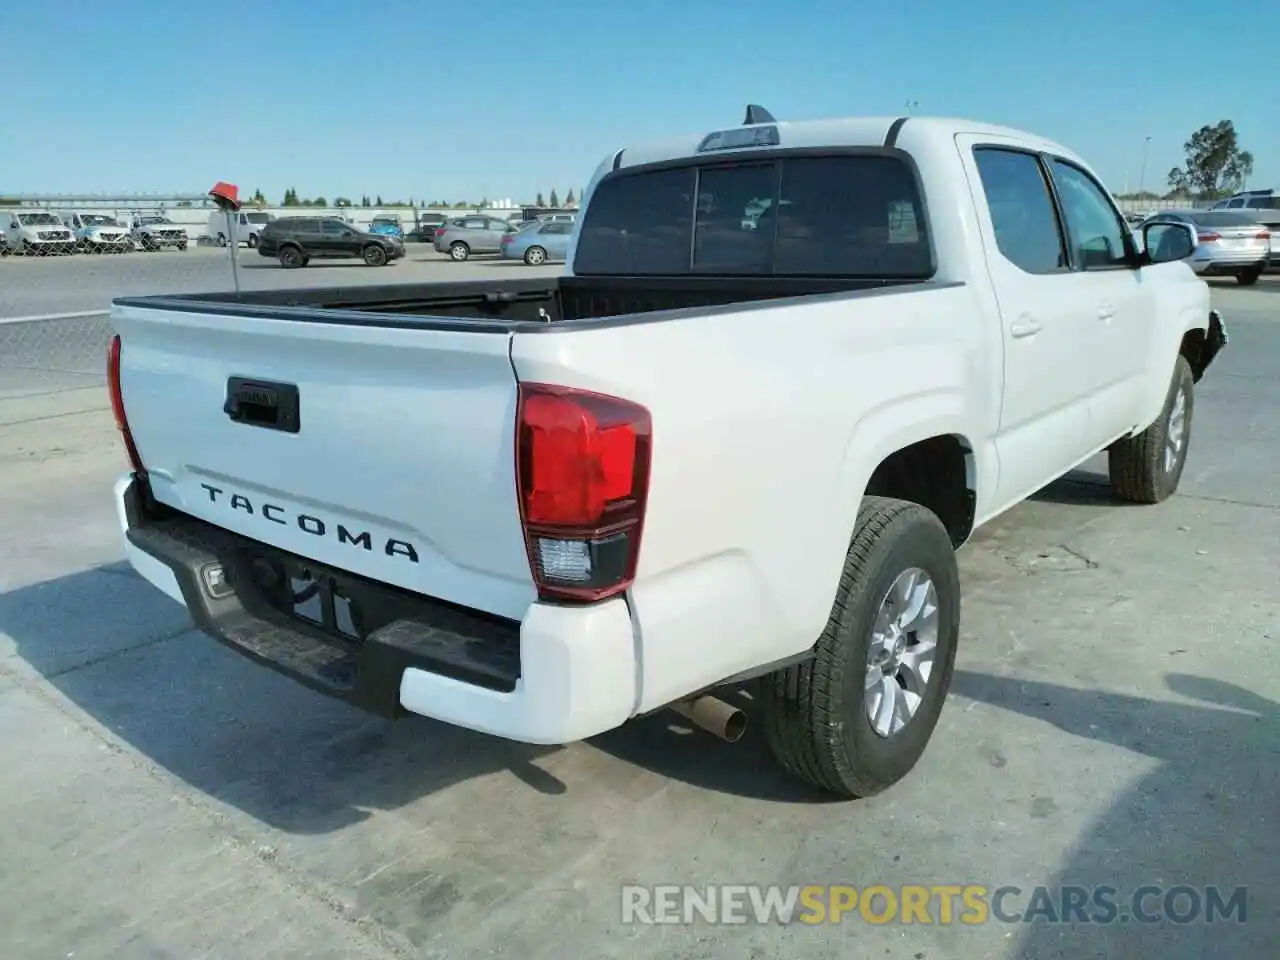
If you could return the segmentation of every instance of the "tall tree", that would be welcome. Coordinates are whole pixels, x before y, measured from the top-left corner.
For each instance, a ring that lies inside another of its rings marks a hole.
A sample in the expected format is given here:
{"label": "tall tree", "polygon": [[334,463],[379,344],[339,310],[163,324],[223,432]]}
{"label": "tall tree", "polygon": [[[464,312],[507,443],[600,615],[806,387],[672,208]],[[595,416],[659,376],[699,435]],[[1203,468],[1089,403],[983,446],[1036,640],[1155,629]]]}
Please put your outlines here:
{"label": "tall tree", "polygon": [[1169,186],[1175,191],[1197,193],[1207,198],[1215,198],[1239,189],[1253,170],[1253,157],[1249,152],[1240,150],[1237,133],[1231,120],[1222,120],[1215,124],[1202,126],[1184,144],[1186,159],[1184,166],[1172,168],[1168,175]]}
{"label": "tall tree", "polygon": [[376,198],[375,204],[378,206],[382,206],[384,202],[380,194]]}
{"label": "tall tree", "polygon": [[550,206],[553,208],[559,208],[560,204],[556,190],[553,188],[550,194]]}
{"label": "tall tree", "polygon": [[543,196],[544,195],[540,192],[536,194],[535,205],[539,207],[543,207],[546,205]]}
{"label": "tall tree", "polygon": [[572,207],[576,204],[574,191],[571,187],[565,199],[565,207]]}

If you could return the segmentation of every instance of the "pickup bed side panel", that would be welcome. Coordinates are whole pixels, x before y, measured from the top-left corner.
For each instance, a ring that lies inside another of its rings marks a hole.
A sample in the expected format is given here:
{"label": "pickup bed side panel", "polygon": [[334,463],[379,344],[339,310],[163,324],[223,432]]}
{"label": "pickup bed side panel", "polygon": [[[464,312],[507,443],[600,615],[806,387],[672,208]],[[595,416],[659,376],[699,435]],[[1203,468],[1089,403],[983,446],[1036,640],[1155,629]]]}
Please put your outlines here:
{"label": "pickup bed side panel", "polygon": [[[116,305],[111,319],[122,340],[122,391],[129,422],[157,500],[207,522],[324,564],[440,599],[517,620],[535,597],[520,526],[514,475],[515,378],[509,360],[510,334],[437,329],[356,327],[289,319],[166,310]],[[224,409],[230,377],[285,382],[297,388],[299,427],[296,433],[235,422]]]}
{"label": "pickup bed side panel", "polygon": [[754,305],[718,312],[697,312],[661,321],[514,334],[511,357],[518,379],[559,383],[611,394],[647,405],[654,421],[652,474],[637,579],[630,596],[639,645],[640,691],[637,710],[652,709],[744,670],[801,652],[813,645],[828,619],[864,485],[883,450],[940,432],[982,437],[994,422],[983,381],[998,356],[983,339],[991,334],[970,289],[957,285]]}

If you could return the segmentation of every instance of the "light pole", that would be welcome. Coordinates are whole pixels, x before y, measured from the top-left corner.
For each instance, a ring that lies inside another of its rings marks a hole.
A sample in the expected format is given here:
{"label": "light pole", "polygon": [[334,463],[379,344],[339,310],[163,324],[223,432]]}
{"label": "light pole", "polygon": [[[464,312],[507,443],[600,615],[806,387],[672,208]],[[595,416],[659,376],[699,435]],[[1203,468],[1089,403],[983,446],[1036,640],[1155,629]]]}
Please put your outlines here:
{"label": "light pole", "polygon": [[1138,190],[1139,196],[1144,192],[1145,178],[1145,172],[1147,163],[1149,147],[1152,139],[1151,135],[1144,138],[1144,144],[1139,179]]}

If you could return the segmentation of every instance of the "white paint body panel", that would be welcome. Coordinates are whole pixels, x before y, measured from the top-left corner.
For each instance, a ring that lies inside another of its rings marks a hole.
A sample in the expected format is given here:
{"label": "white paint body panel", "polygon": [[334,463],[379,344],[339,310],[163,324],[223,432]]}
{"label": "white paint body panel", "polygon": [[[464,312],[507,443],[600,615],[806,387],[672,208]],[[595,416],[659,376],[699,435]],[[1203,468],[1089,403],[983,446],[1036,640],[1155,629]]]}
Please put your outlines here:
{"label": "white paint body panel", "polygon": [[[513,739],[552,743],[588,736],[740,672],[799,653],[814,644],[828,617],[865,484],[884,457],[916,441],[947,433],[968,443],[979,526],[1123,435],[1143,429],[1158,415],[1183,333],[1208,326],[1209,290],[1184,263],[1128,271],[1032,276],[1001,258],[966,142],[976,139],[1042,150],[1089,167],[1063,147],[1023,133],[961,120],[912,118],[897,142],[918,164],[937,258],[936,285],[679,312],[628,325],[576,323],[534,334],[373,328],[120,308],[112,315],[125,344],[123,390],[131,424],[158,499],[212,523],[368,577],[521,621],[523,676],[516,694],[499,694],[412,669],[404,675],[400,699],[409,710]],[[575,610],[538,605],[521,539],[513,468],[516,381],[548,381],[620,396],[649,407],[653,424],[652,475],[637,577],[627,599]],[[288,510],[361,522],[375,537],[413,540],[421,562],[357,550],[209,501],[202,482],[280,503]],[[239,374],[298,383],[305,398],[301,436],[235,427],[221,411],[226,377]],[[879,146],[893,118],[780,125],[782,146]],[[705,132],[623,152],[622,166],[692,155]],[[1044,325],[1040,334],[1015,339],[1012,324],[1033,309]],[[169,583],[130,555],[145,577],[170,593]],[[589,185],[584,206],[614,161],[610,155]],[[1114,317],[1099,316],[1102,299],[1117,306]]]}

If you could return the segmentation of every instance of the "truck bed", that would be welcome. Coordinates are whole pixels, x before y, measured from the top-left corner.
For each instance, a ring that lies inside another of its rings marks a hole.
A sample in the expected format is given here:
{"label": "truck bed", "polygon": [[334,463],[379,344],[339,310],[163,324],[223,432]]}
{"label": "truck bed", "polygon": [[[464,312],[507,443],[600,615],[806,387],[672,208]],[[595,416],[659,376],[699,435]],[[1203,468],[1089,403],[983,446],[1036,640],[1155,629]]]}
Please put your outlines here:
{"label": "truck bed", "polygon": [[380,285],[134,297],[115,300],[118,305],[214,313],[241,312],[261,317],[299,318],[293,309],[324,310],[327,316],[311,313],[305,318],[310,322],[331,322],[370,326],[405,326],[404,316],[426,318],[413,326],[437,327],[432,321],[468,319],[467,329],[511,333],[513,326],[632,317],[639,314],[731,306],[752,302],[804,296],[839,295],[922,282],[901,280],[833,278],[709,277],[570,277],[472,281],[457,283],[408,283]]}

